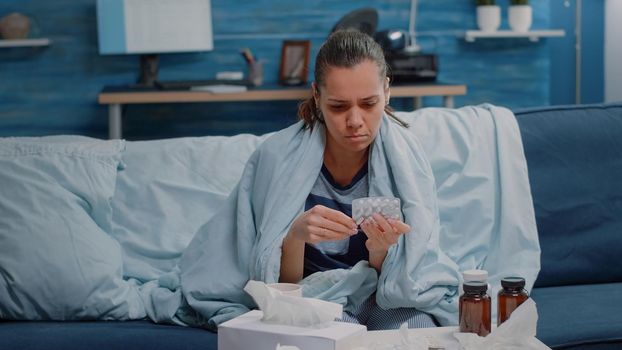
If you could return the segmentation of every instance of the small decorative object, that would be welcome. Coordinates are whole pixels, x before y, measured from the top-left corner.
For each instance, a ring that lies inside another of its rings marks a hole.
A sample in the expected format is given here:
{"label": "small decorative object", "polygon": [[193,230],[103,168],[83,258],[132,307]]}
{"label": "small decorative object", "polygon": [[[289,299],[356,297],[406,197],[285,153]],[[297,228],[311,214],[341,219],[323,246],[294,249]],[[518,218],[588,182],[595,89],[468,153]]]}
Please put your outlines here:
{"label": "small decorative object", "polygon": [[23,39],[27,38],[30,30],[31,24],[30,19],[26,16],[22,14],[16,12],[5,16],[0,19],[0,36],[4,39],[10,40],[17,39]]}
{"label": "small decorative object", "polygon": [[261,86],[263,83],[263,61],[259,60],[260,61],[254,61],[248,64],[248,78],[252,85],[255,86]]}
{"label": "small decorative object", "polygon": [[253,86],[261,86],[263,83],[263,61],[259,61],[252,53],[249,48],[245,48],[240,51],[243,57],[247,64],[248,70],[248,79]]}
{"label": "small decorative object", "polygon": [[306,40],[302,41],[295,41],[287,40],[283,42],[281,57],[281,61],[279,75],[279,82],[284,85],[303,85],[307,83],[308,70],[310,51],[310,41]]}
{"label": "small decorative object", "polygon": [[519,32],[526,32],[530,29],[532,22],[532,8],[529,4],[528,0],[511,0],[510,5],[508,12],[508,19],[510,28],[514,31]]}
{"label": "small decorative object", "polygon": [[476,0],[477,10],[477,24],[481,31],[490,32],[494,32],[499,28],[501,21],[501,14],[500,7],[495,4],[495,0]]}

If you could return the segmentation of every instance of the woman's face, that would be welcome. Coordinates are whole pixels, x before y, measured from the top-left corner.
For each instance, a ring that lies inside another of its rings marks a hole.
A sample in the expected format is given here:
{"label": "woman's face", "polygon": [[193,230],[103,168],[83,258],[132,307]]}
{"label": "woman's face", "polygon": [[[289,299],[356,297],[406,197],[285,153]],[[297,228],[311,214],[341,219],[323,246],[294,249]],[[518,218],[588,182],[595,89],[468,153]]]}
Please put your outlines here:
{"label": "woman's face", "polygon": [[388,80],[381,78],[378,66],[372,60],[366,60],[351,68],[332,67],[326,73],[324,85],[319,87],[319,96],[315,93],[316,105],[321,108],[327,130],[327,149],[333,152],[355,153],[366,150],[373,141],[378,132],[384,109],[389,97]]}

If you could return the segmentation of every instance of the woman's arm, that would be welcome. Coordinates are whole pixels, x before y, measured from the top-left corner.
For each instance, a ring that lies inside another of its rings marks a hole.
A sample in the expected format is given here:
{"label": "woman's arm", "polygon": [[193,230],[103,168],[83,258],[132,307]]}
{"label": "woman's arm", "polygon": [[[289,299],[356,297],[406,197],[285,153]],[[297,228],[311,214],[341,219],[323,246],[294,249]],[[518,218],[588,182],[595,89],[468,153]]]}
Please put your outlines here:
{"label": "woman's arm", "polygon": [[380,251],[382,252],[369,252],[369,265],[376,270],[378,274],[380,274],[382,265],[386,256],[388,251],[383,251],[385,252]]}
{"label": "woman's arm", "polygon": [[279,282],[293,283],[297,283],[301,280],[303,276],[304,258],[305,242],[298,239],[292,234],[290,230],[283,241],[280,272]]}

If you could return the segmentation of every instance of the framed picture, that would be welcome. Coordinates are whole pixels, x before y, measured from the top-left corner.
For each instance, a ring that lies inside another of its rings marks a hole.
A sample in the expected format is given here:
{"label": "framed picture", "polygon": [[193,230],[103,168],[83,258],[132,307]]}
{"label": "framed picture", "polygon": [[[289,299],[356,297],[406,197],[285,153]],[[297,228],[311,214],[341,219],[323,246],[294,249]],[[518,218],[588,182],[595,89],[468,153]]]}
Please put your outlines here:
{"label": "framed picture", "polygon": [[279,82],[284,85],[302,85],[307,83],[308,70],[311,42],[307,40],[301,41],[285,40],[282,45],[280,69],[279,74]]}

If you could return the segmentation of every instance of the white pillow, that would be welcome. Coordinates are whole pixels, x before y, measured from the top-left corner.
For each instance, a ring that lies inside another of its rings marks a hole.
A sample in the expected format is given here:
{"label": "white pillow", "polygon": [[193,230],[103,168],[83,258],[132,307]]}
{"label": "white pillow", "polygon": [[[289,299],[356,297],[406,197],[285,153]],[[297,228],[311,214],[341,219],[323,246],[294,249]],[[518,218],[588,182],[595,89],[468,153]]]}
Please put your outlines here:
{"label": "white pillow", "polygon": [[104,141],[82,137],[45,137],[41,138],[0,138],[0,318],[24,320],[131,319],[143,318],[147,315],[136,289],[123,279],[121,251],[119,245],[105,231],[110,225],[111,212],[110,201],[114,191],[121,152],[124,146],[123,141]]}
{"label": "white pillow", "polygon": [[239,180],[247,160],[261,142],[269,135],[257,136],[249,134],[242,134],[230,137],[220,136],[177,138],[159,140],[127,142],[127,147],[122,159],[126,166],[119,174],[117,188],[112,202],[113,212],[112,234],[122,245],[125,277],[135,279],[142,283],[155,279],[173,270],[184,250],[200,226],[208,220],[221,206]]}

